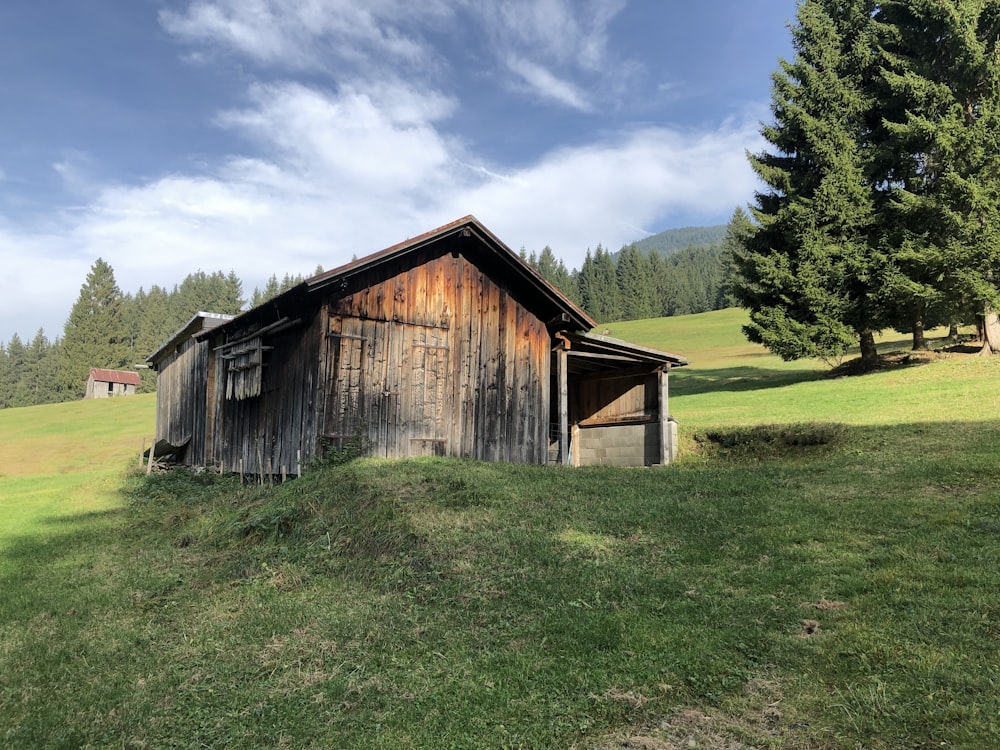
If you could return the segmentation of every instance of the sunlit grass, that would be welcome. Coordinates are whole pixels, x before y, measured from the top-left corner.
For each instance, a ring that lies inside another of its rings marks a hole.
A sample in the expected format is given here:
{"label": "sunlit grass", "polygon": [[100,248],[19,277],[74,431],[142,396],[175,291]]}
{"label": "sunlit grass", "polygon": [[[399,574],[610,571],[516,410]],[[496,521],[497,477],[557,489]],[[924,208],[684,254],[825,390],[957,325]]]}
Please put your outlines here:
{"label": "sunlit grass", "polygon": [[614,335],[685,354],[693,364],[671,373],[671,408],[681,424],[683,456],[670,470],[514,466],[434,459],[393,462],[370,459],[313,467],[304,477],[272,489],[240,484],[237,478],[182,472],[131,475],[143,436],[152,433],[152,398],[0,411],[0,747],[609,748],[864,748],[1000,746],[1000,550],[999,363],[989,358],[951,356],[858,377],[831,379],[822,363],[787,364],[740,341],[737,310],[701,316],[635,323]]}

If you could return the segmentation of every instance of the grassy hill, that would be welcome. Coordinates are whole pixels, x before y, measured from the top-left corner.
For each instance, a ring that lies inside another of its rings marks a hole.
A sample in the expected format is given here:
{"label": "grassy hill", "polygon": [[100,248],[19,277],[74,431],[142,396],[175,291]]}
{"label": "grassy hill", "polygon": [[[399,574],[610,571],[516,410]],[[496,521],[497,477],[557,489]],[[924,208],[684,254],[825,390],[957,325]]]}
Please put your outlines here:
{"label": "grassy hill", "polygon": [[693,364],[671,374],[671,403],[685,439],[683,460],[668,470],[504,466],[452,460],[332,461],[283,486],[261,488],[204,473],[134,474],[139,444],[152,427],[152,400],[138,398],[0,411],[0,747],[344,747],[809,748],[990,747],[1000,745],[1000,616],[1000,486],[995,449],[1000,433],[996,359],[942,355],[863,377],[829,378],[821,363],[785,363],[740,340],[738,310],[703,315],[611,325],[612,334],[686,354]]}

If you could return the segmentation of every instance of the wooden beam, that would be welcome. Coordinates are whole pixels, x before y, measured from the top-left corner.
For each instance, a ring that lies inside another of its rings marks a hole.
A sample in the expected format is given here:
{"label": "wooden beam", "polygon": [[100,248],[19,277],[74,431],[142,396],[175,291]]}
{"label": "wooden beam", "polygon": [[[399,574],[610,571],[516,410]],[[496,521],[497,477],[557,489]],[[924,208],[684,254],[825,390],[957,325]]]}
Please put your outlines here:
{"label": "wooden beam", "polygon": [[213,348],[216,351],[233,347],[251,340],[254,338],[276,333],[301,323],[301,319],[291,319],[287,317],[283,317],[274,323],[263,327],[251,333],[240,338]]}
{"label": "wooden beam", "polygon": [[668,390],[668,376],[669,368],[658,371],[658,403],[660,434],[660,464],[665,466],[671,463],[673,454],[673,444],[671,428],[669,421]]}
{"label": "wooden beam", "polygon": [[559,434],[559,463],[566,466],[569,462],[569,444],[570,438],[568,412],[568,351],[564,348],[560,348],[557,352],[558,404]]}

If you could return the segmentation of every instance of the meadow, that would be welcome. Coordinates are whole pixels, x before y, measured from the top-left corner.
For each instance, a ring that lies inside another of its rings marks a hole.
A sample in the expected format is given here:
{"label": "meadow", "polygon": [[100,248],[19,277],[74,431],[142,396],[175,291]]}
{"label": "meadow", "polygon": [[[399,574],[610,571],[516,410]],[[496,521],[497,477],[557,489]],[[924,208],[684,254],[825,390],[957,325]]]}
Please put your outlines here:
{"label": "meadow", "polygon": [[[669,470],[508,466],[438,459],[391,462],[338,455],[285,485],[262,487],[211,474],[160,471],[147,478],[137,466],[140,442],[152,432],[153,399],[143,397],[0,411],[0,747],[571,748],[986,748],[1000,746],[1000,440],[999,359],[947,354],[921,356],[866,376],[832,377],[823,363],[785,363],[740,339],[738,311],[609,325],[610,334],[681,353],[692,363],[671,373],[671,409],[681,425],[682,457]],[[905,350],[905,339],[886,337],[883,350]]]}

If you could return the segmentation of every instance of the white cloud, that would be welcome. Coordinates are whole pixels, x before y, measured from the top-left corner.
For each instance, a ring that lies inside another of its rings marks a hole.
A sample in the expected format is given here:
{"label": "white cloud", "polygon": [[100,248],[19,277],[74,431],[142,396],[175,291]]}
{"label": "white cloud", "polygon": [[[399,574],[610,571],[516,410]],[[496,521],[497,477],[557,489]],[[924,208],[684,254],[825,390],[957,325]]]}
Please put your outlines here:
{"label": "white cloud", "polygon": [[579,88],[568,81],[560,79],[549,70],[527,60],[512,57],[507,63],[508,67],[533,91],[545,99],[551,99],[571,108],[585,112],[591,111],[593,108],[587,97]]}
{"label": "white cloud", "polygon": [[426,64],[434,52],[407,27],[445,23],[450,13],[447,3],[430,0],[415,3],[404,0],[371,0],[362,4],[352,0],[193,0],[183,14],[166,9],[160,12],[160,23],[166,31],[185,41],[222,46],[263,63],[306,69],[329,69],[333,63],[363,65],[379,61],[389,61]]}
{"label": "white cloud", "polygon": [[251,94],[252,106],[244,110],[222,113],[220,123],[251,137],[267,152],[272,152],[300,177],[326,189],[370,193],[436,189],[435,180],[449,168],[450,158],[448,143],[435,128],[435,123],[449,116],[455,104],[447,98],[434,92],[419,93],[399,84],[383,83],[363,91],[346,86],[334,95],[291,82],[287,84],[253,87]]}
{"label": "white cloud", "polygon": [[609,25],[625,5],[624,0],[430,0],[371,0],[363,4],[352,0],[193,0],[183,12],[161,10],[160,23],[166,31],[186,43],[201,45],[203,50],[187,55],[190,61],[204,64],[212,59],[211,50],[221,48],[244,55],[258,63],[288,69],[324,71],[337,80],[356,79],[370,82],[402,67],[411,80],[439,80],[447,66],[435,46],[434,36],[447,33],[482,34],[489,42],[482,45],[493,57],[486,57],[485,69],[507,71],[511,76],[508,88],[582,111],[594,110],[594,102],[584,94],[584,86],[614,92],[632,75],[635,63],[614,60],[608,51]]}
{"label": "white cloud", "polygon": [[552,153],[536,164],[500,180],[489,181],[463,195],[451,213],[459,214],[465,205],[511,246],[538,249],[547,244],[570,265],[579,265],[586,249],[600,243],[614,250],[641,237],[640,226],[654,232],[664,228],[655,224],[669,214],[704,215],[713,223],[750,199],[757,184],[744,156],[744,147],[757,143],[756,126],[748,123],[708,133],[684,133],[665,128],[648,128],[634,132],[620,140]]}
{"label": "white cloud", "polygon": [[[567,1],[417,3],[377,0],[362,5],[350,0],[194,0],[184,13],[162,13],[162,26],[183,39],[204,42],[208,56],[221,45],[264,63],[274,61],[314,68],[326,62],[379,57],[388,65],[341,76],[336,87],[290,81],[252,84],[243,106],[218,113],[214,124],[233,134],[231,151],[198,171],[177,171],[133,184],[107,184],[92,177],[103,172],[77,153],[54,165],[83,204],[58,217],[57,228],[42,233],[0,226],[0,342],[16,332],[28,338],[41,323],[51,337],[58,335],[92,263],[99,256],[111,264],[122,290],[178,283],[191,271],[235,270],[248,294],[274,273],[309,273],[320,263],[327,269],[468,214],[475,214],[512,248],[540,249],[547,243],[572,267],[599,242],[613,249],[663,227],[665,217],[682,213],[715,222],[751,197],[756,184],[743,152],[761,147],[755,117],[708,132],[685,132],[667,127],[647,127],[539,155],[516,170],[481,157],[448,130],[462,103],[456,94],[432,84],[410,61],[435,57],[418,32],[433,15],[445,20],[461,12],[496,21],[493,53],[537,96],[581,111],[598,106],[593,89],[578,79],[597,80],[613,67],[607,48],[607,26],[622,5],[618,0],[572,5]],[[415,31],[403,21],[416,16]]]}
{"label": "white cloud", "polygon": [[[91,185],[92,202],[67,218],[60,236],[41,239],[0,235],[1,249],[15,261],[4,263],[1,341],[17,330],[14,321],[43,321],[51,336],[57,335],[90,265],[99,256],[111,264],[122,290],[177,283],[194,270],[235,270],[250,291],[273,273],[310,273],[317,264],[330,268],[472,212],[513,248],[539,249],[548,243],[571,266],[580,264],[585,250],[600,242],[612,249],[639,238],[636,226],[657,230],[656,221],[673,212],[698,212],[723,217],[751,196],[755,182],[744,157],[744,147],[756,143],[756,125],[728,126],[712,133],[684,133],[665,128],[643,128],[612,141],[556,151],[515,172],[477,161],[437,130],[434,124],[450,111],[447,97],[422,99],[413,91],[390,89],[363,94],[350,88],[335,94],[294,84],[255,88],[251,107],[220,116],[225,126],[260,143],[267,156],[228,158],[210,175],[172,175],[140,185]],[[73,256],[59,261],[53,254],[54,247],[74,247]],[[61,300],[62,310],[40,314],[51,300]]]}
{"label": "white cloud", "polygon": [[[18,230],[5,226],[0,226],[0,300],[0,343],[7,343],[16,332],[24,343],[29,343],[39,328],[44,328],[45,334],[51,340],[60,335],[71,305],[75,301],[92,262],[75,255],[65,256],[65,237]],[[62,305],[63,300],[69,300],[68,304]]]}

